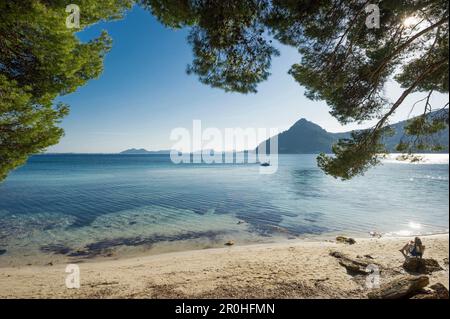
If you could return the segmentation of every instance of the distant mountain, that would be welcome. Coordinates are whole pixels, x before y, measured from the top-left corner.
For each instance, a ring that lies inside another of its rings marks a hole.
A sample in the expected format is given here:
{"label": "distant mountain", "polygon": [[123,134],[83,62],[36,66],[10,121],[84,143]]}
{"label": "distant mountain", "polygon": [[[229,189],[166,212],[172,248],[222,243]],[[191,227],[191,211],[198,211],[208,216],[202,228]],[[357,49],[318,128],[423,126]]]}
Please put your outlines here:
{"label": "distant mountain", "polygon": [[[332,133],[328,132],[316,124],[304,119],[299,119],[292,127],[278,135],[278,148],[280,154],[306,154],[331,153],[331,146],[340,139],[350,137],[351,132],[337,133]],[[384,142],[388,150],[393,152],[404,135],[404,128],[407,122],[406,120],[398,123],[391,125],[395,132],[393,136],[386,138]],[[434,140],[439,142],[446,149],[441,153],[448,153],[449,139],[449,130],[447,126],[447,129],[433,136]],[[267,151],[269,148],[270,143],[267,143]],[[261,146],[261,142],[257,149]]]}
{"label": "distant mountain", "polygon": [[331,145],[338,139],[318,125],[308,121],[305,119],[301,119],[288,130],[278,135],[278,147],[280,153],[310,153],[331,152]]}
{"label": "distant mountain", "polygon": [[120,154],[131,155],[136,155],[153,154],[170,154],[171,151],[169,150],[153,151],[149,151],[143,148],[139,149],[131,148],[133,149],[130,149],[120,152]]}

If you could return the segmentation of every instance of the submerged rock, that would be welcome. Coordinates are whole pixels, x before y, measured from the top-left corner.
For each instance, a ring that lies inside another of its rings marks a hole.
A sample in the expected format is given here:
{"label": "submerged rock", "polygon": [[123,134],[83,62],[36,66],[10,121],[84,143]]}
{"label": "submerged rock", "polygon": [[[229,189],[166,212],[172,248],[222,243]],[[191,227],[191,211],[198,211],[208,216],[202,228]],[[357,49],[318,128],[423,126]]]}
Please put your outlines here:
{"label": "submerged rock", "polygon": [[368,293],[368,299],[396,299],[409,298],[417,294],[422,292],[424,287],[426,287],[429,283],[429,276],[420,276],[404,275],[387,283],[381,285],[381,287],[373,291]]}
{"label": "submerged rock", "polygon": [[287,234],[291,233],[290,232],[289,230],[283,227],[277,226],[269,226],[272,228],[273,232]]}
{"label": "submerged rock", "polygon": [[413,258],[407,258],[403,264],[403,267],[407,272],[419,274],[430,274],[433,272],[443,270],[443,269],[436,260],[432,259],[424,259],[412,257]]}
{"label": "submerged rock", "polygon": [[6,253],[7,251],[8,250],[2,249],[0,249],[0,256]]}

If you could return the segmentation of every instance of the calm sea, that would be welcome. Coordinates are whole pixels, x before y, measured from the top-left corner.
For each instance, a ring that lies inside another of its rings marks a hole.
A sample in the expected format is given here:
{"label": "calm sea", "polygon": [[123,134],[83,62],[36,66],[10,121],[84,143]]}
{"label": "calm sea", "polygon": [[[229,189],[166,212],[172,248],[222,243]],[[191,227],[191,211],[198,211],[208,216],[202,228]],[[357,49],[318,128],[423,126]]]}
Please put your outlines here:
{"label": "calm sea", "polygon": [[143,252],[155,252],[224,246],[225,241],[233,240],[237,245],[306,237],[340,234],[367,236],[370,231],[381,232],[388,236],[447,232],[449,221],[449,176],[448,155],[433,155],[428,162],[420,164],[406,164],[391,160],[361,176],[345,183],[325,175],[317,168],[314,155],[280,155],[278,172],[271,175],[260,174],[258,164],[173,164],[167,155],[42,155],[32,157],[26,165],[12,173],[0,187],[0,265],[26,260],[30,262],[53,260],[57,258],[73,258],[112,257]]}

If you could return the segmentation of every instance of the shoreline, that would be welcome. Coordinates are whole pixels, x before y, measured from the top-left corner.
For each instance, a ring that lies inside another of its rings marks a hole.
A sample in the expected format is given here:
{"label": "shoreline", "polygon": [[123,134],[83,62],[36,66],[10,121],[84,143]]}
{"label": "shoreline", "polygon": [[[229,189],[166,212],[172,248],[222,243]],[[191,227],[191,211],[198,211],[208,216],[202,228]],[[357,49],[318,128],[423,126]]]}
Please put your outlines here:
{"label": "shoreline", "polygon": [[[0,267],[0,298],[6,298],[365,298],[368,291],[360,281],[346,272],[334,257],[330,256],[330,252],[339,251],[353,258],[366,255],[372,256],[374,261],[390,271],[382,275],[380,280],[389,280],[402,274],[402,263],[404,259],[398,251],[410,237],[383,237],[379,239],[373,238],[356,238],[356,244],[350,245],[323,240],[289,240],[285,242],[268,243],[167,253],[112,260],[98,260],[79,263],[81,289],[67,289],[65,285],[65,264],[38,266]],[[431,283],[440,282],[448,288],[449,284],[448,260],[449,238],[448,234],[421,236],[426,248],[425,258],[435,258],[444,270],[433,273],[430,277]]]}
{"label": "shoreline", "polygon": [[220,236],[215,239],[163,241],[152,244],[148,246],[144,244],[130,245],[124,243],[120,245],[113,239],[110,246],[105,245],[106,241],[102,242],[101,249],[90,254],[83,250],[71,249],[63,245],[55,245],[55,250],[43,251],[39,253],[31,253],[23,252],[16,255],[6,255],[0,256],[0,270],[3,268],[13,268],[31,266],[42,266],[64,264],[69,264],[94,263],[106,261],[113,261],[169,254],[227,248],[226,242],[233,241],[233,248],[244,247],[253,247],[261,245],[286,245],[299,242],[333,242],[337,236],[342,236],[356,238],[359,240],[365,240],[381,238],[390,239],[407,239],[415,236],[422,237],[426,237],[438,235],[449,235],[448,229],[439,231],[422,233],[399,234],[394,232],[389,232],[379,233],[381,237],[372,236],[367,233],[355,232],[327,232],[320,234],[306,234],[294,236],[288,236],[282,231],[276,234],[272,237],[249,240],[249,239],[231,236]]}

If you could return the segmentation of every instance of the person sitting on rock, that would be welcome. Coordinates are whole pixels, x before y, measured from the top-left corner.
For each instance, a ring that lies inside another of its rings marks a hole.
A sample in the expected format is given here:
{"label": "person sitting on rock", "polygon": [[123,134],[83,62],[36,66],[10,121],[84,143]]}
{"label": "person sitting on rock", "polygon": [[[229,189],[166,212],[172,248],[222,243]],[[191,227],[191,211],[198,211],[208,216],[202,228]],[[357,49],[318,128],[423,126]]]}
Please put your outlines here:
{"label": "person sitting on rock", "polygon": [[414,241],[409,241],[400,251],[404,256],[405,258],[412,257],[417,257],[422,258],[423,254],[425,250],[425,246],[422,243],[420,238],[416,236]]}
{"label": "person sitting on rock", "polygon": [[422,258],[423,254],[425,250],[425,246],[423,245],[421,240],[419,237],[415,237],[413,248],[411,252],[411,254],[412,256]]}

